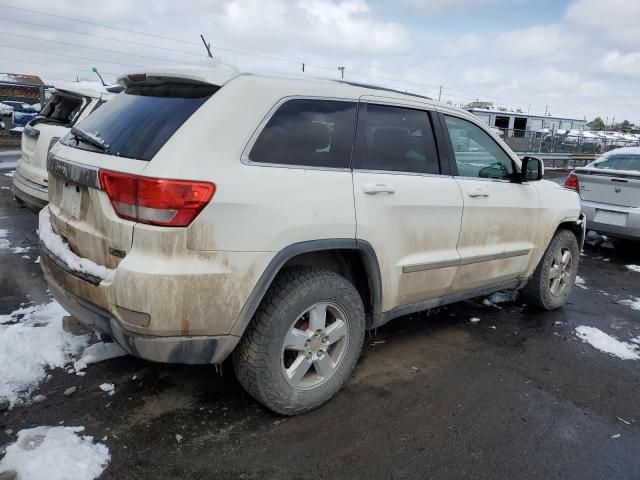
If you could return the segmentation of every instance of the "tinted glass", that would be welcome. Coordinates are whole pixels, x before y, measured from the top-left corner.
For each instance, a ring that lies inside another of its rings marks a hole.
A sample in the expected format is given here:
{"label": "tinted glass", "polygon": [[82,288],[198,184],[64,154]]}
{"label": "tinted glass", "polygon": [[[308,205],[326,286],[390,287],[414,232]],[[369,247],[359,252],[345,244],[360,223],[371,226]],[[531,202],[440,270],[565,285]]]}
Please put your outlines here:
{"label": "tinted glass", "polygon": [[459,176],[502,179],[506,178],[513,173],[513,167],[512,160],[502,148],[482,129],[469,121],[454,117],[446,116],[446,123],[453,148]]}
{"label": "tinted glass", "polygon": [[[219,87],[208,85],[166,83],[158,85],[140,85],[129,87],[122,93],[115,96],[77,125],[78,129],[100,139],[109,147],[109,154],[149,161],[181,126]],[[80,141],[69,133],[62,141],[65,145],[105,153],[88,143]]]}
{"label": "tinted glass", "polygon": [[366,114],[359,115],[357,150],[353,167],[369,170],[396,171],[402,172],[440,174],[437,151],[428,112],[400,107],[366,104]]}
{"label": "tinted glass", "polygon": [[593,166],[595,168],[617,170],[636,171],[640,171],[640,155],[627,155],[620,154],[609,156],[600,162],[596,162]]}
{"label": "tinted glass", "polygon": [[285,102],[269,120],[256,141],[249,155],[251,161],[262,163],[316,167],[345,168],[349,167],[355,120],[355,103],[351,102],[302,99],[296,99]]}

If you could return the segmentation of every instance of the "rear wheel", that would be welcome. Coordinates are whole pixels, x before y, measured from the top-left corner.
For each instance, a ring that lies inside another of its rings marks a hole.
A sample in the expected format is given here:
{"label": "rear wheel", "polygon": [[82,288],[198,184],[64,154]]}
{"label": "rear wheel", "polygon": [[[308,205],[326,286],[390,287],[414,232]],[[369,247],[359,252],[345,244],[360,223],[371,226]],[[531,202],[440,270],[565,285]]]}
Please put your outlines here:
{"label": "rear wheel", "polygon": [[577,273],[580,257],[578,242],[573,232],[562,228],[555,234],[531,279],[522,291],[523,298],[530,305],[548,310],[552,310],[563,306],[572,290]]}
{"label": "rear wheel", "polygon": [[303,267],[297,267],[282,271],[275,280],[233,355],[234,369],[241,384],[254,398],[275,412],[285,415],[294,415],[314,409],[324,403],[337,393],[349,377],[359,357],[363,342],[365,329],[364,308],[360,297],[354,286],[343,277],[330,271]]}

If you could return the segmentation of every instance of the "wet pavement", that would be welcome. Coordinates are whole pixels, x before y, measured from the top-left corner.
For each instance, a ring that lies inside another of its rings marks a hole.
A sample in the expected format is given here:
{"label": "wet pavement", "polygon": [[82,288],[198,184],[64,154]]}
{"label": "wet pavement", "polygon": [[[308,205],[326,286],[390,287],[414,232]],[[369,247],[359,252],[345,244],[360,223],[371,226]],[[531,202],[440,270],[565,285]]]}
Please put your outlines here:
{"label": "wet pavement", "polygon": [[[85,425],[87,433],[108,446],[112,459],[101,479],[248,479],[425,478],[542,479],[559,478],[584,479],[640,478],[640,361],[621,360],[583,343],[575,334],[576,326],[593,326],[625,342],[640,335],[640,312],[618,302],[640,296],[640,275],[623,267],[628,264],[640,264],[640,254],[634,258],[617,252],[610,243],[597,240],[586,246],[579,273],[586,288],[575,288],[565,309],[543,313],[529,310],[517,302],[485,307],[481,301],[464,302],[433,312],[400,318],[368,335],[361,359],[351,380],[335,399],[314,412],[293,419],[276,416],[254,402],[238,385],[229,363],[220,368],[160,365],[125,356],[89,366],[83,378],[56,368],[38,390],[47,400],[0,413],[0,445],[14,441],[17,430],[42,425]],[[44,303],[49,297],[37,263],[36,215],[12,203],[9,178],[0,174],[0,229],[7,229],[11,248],[0,250],[0,314],[10,313],[23,302]],[[98,388],[103,382],[115,383],[116,394],[110,397]],[[74,385],[78,390],[68,398],[62,392]]]}

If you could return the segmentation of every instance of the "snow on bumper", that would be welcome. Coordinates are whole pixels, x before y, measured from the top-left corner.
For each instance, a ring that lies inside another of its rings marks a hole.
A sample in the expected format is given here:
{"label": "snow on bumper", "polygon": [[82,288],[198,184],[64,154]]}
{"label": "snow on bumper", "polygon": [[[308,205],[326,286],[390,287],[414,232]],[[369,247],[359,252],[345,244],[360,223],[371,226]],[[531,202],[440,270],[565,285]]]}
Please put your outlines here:
{"label": "snow on bumper", "polygon": [[61,236],[54,232],[51,223],[49,208],[48,207],[41,210],[39,221],[39,237],[42,243],[49,253],[56,257],[67,266],[69,270],[98,278],[102,282],[112,282],[116,270],[97,264],[89,259],[83,258],[75,254]]}

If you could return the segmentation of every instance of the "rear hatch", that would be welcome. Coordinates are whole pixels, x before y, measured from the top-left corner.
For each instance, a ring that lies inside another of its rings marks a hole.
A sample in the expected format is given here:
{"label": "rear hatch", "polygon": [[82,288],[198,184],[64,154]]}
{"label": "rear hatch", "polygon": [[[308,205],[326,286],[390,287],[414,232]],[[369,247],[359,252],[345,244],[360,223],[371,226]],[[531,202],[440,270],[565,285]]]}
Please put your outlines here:
{"label": "rear hatch", "polygon": [[640,207],[640,155],[630,154],[612,154],[595,163],[588,167],[575,169],[575,173],[579,180],[579,187],[580,195],[583,200],[600,203],[624,207]]}
{"label": "rear hatch", "polygon": [[91,102],[91,98],[63,91],[56,91],[45,104],[40,113],[26,125],[22,135],[21,148],[20,174],[27,179],[40,185],[46,186],[48,182],[46,167],[46,160],[48,152],[54,143],[61,137],[65,135],[82,112]]}
{"label": "rear hatch", "polygon": [[[142,177],[144,169],[168,140],[218,88],[212,85],[187,80],[138,75],[128,85],[124,92],[114,97],[72,129],[52,150],[48,159],[50,212],[53,230],[65,239],[73,253],[108,268],[115,268],[131,249],[135,224],[139,221],[159,225],[173,225],[176,215],[181,221],[186,218],[165,193],[172,188],[181,189],[178,196],[193,186],[173,182]],[[139,206],[136,199],[143,195],[148,203]]]}

